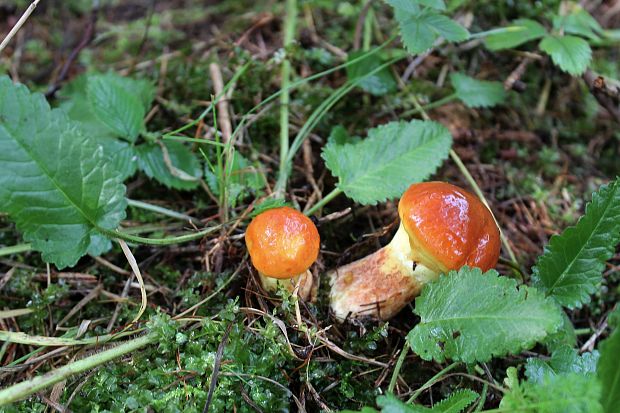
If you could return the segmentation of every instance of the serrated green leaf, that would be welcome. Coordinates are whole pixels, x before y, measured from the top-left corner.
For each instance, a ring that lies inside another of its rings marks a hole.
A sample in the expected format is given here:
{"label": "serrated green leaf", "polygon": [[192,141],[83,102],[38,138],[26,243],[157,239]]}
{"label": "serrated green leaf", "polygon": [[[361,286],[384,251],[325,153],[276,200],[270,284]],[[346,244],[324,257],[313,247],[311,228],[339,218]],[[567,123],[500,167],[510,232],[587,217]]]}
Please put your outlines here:
{"label": "serrated green leaf", "polygon": [[603,413],[599,399],[601,392],[600,382],[589,377],[574,373],[561,375],[548,377],[541,383],[524,382],[512,388],[504,396],[500,404],[502,411],[512,412],[535,413]]}
{"label": "serrated green leaf", "polygon": [[162,144],[167,152],[170,161],[169,164],[165,161],[163,149],[161,145],[154,143],[150,143],[137,146],[136,150],[139,156],[139,167],[147,176],[156,180],[167,187],[184,190],[188,190],[195,189],[199,184],[199,180],[202,176],[202,170],[199,159],[184,145],[181,142],[169,141]]}
{"label": "serrated green leaf", "polygon": [[583,36],[595,41],[599,40],[601,38],[596,34],[603,32],[603,30],[599,23],[585,10],[580,5],[573,5],[570,13],[564,16],[555,15],[553,18],[554,29],[559,32],[574,34]]}
{"label": "serrated green leaf", "polygon": [[563,347],[575,347],[577,343],[577,336],[572,322],[564,311],[562,313],[563,323],[556,333],[548,335],[543,342],[549,351],[553,352]]}
{"label": "serrated green leaf", "polygon": [[536,39],[543,37],[546,33],[546,29],[536,21],[528,19],[517,19],[511,23],[510,30],[500,33],[491,34],[485,38],[485,44],[488,49],[495,51],[505,49],[513,48],[530,41]]}
{"label": "serrated green leaf", "polygon": [[420,8],[419,6],[425,6],[433,8],[439,10],[445,10],[446,8],[445,4],[443,0],[386,0],[386,2],[395,8],[401,9],[411,13],[415,13],[419,12]]}
{"label": "serrated green leaf", "polygon": [[413,350],[425,360],[433,359],[440,362],[446,359],[451,359],[468,363],[489,361],[491,357],[518,353],[529,348],[549,334],[555,332],[562,322],[560,309],[552,302],[535,289],[524,285],[518,286],[515,280],[499,276],[496,271],[491,270],[483,274],[480,269],[464,267],[457,272],[453,271],[426,285],[415,302],[415,313],[421,317],[421,322],[408,334],[408,340]]}
{"label": "serrated green leaf", "polygon": [[414,120],[409,122],[392,122],[369,130],[367,138],[358,143],[341,145],[330,142],[323,149],[322,156],[333,175],[339,178],[338,187],[344,191],[347,196],[362,204],[374,204],[393,198],[399,197],[407,187],[413,183],[422,181],[432,174],[448,155],[452,140],[450,133],[445,127],[435,122]]}
{"label": "serrated green leaf", "polygon": [[126,142],[116,139],[104,138],[94,139],[103,149],[104,155],[109,158],[111,167],[119,173],[123,181],[135,174],[138,166],[138,156],[134,146]]}
{"label": "serrated green leaf", "polygon": [[601,281],[605,262],[612,257],[616,246],[620,241],[620,181],[617,179],[608,185],[602,186],[600,190],[593,194],[592,200],[586,207],[585,215],[581,217],[576,226],[567,228],[561,235],[554,235],[533,268],[532,280],[534,285],[553,298],[560,304],[569,308],[579,307],[590,301],[590,295],[596,291]]}
{"label": "serrated green leaf", "polygon": [[60,106],[69,116],[73,120],[79,123],[87,137],[108,138],[116,138],[123,135],[101,120],[101,116],[98,112],[98,107],[93,105],[87,94],[88,83],[92,83],[94,79],[102,84],[107,85],[111,88],[111,93],[119,89],[127,92],[135,98],[142,106],[144,114],[149,109],[155,94],[154,86],[148,80],[123,77],[111,73],[106,75],[100,74],[85,74],[77,77],[60,90],[59,95],[61,102]]}
{"label": "serrated green leaf", "polygon": [[601,403],[605,413],[615,413],[620,405],[620,328],[616,327],[611,336],[600,343],[600,356],[597,368],[597,375],[602,386],[602,392]]}
{"label": "serrated green leaf", "polygon": [[[133,147],[125,141],[117,139],[119,135],[99,119],[91,108],[86,93],[88,75],[81,75],[60,90],[59,96],[62,101],[60,107],[82,129],[83,134],[94,140],[103,147],[104,155],[110,158],[113,166],[121,175],[123,181],[133,175],[137,168],[137,155]],[[135,96],[139,96],[145,109],[151,104],[154,92],[152,85],[146,81],[118,77],[118,83]],[[89,76],[101,76],[92,74]]]}
{"label": "serrated green leaf", "polygon": [[150,108],[156,93],[155,87],[151,81],[146,79],[139,79],[121,76],[111,73],[106,75],[110,81],[114,83],[116,87],[120,87],[138,98],[145,112],[148,112],[149,108]]}
{"label": "serrated green leaf", "polygon": [[439,10],[445,10],[446,6],[443,0],[415,0],[418,4],[429,7]]}
{"label": "serrated green leaf", "polygon": [[399,13],[405,12],[411,14],[418,14],[421,10],[418,2],[414,0],[384,0],[395,9],[394,12],[395,16],[398,16]]}
{"label": "serrated green leaf", "polygon": [[458,98],[469,107],[475,108],[478,107],[492,107],[505,101],[506,94],[502,82],[492,81],[484,81],[478,80],[461,73],[451,73],[450,78],[451,82],[456,92]]}
{"label": "serrated green leaf", "polygon": [[448,17],[429,10],[424,11],[416,14],[408,12],[402,9],[395,9],[395,16],[399,24],[401,36],[402,40],[409,52],[415,54],[423,52],[430,48],[438,37],[443,36],[446,40],[456,42],[467,40],[470,36],[469,32],[462,26]]}
{"label": "serrated green leaf", "polygon": [[135,94],[133,90],[127,88],[127,82],[120,81],[117,75],[109,74],[105,75],[97,75],[89,76],[87,82],[86,91],[87,97],[91,110],[97,118],[117,135],[131,142],[135,142],[136,138],[143,129],[143,119],[146,113],[140,96]]}
{"label": "serrated green leaf", "polygon": [[388,395],[378,396],[377,399],[377,404],[381,409],[381,413],[420,413],[424,412],[424,406],[406,404],[400,400],[392,394],[386,394]]}
{"label": "serrated green leaf", "polygon": [[59,108],[66,112],[70,119],[78,124],[81,128],[85,136],[92,138],[101,138],[112,139],[119,136],[105,124],[101,122],[91,109],[86,93],[86,88],[88,80],[88,76],[84,74],[77,77],[66,85],[59,91],[58,96],[61,102]]}
{"label": "serrated green leaf", "polygon": [[525,373],[529,381],[533,383],[541,383],[548,377],[571,373],[576,373],[588,376],[592,376],[596,370],[596,365],[599,358],[598,351],[584,353],[579,355],[576,349],[568,347],[561,347],[553,352],[551,359],[547,361],[536,358],[528,358],[525,368]]}
{"label": "serrated green leaf", "polygon": [[377,404],[381,409],[381,413],[460,413],[475,401],[479,396],[476,392],[466,389],[462,389],[454,392],[431,408],[419,405],[407,404],[403,402],[393,395],[389,394],[377,397]]}
{"label": "serrated green leaf", "polygon": [[469,31],[457,22],[444,15],[436,13],[429,13],[424,21],[441,36],[445,38],[446,40],[454,42],[460,42],[469,39],[470,35]]}
{"label": "serrated green leaf", "polygon": [[434,405],[432,409],[429,409],[429,413],[461,413],[476,400],[479,396],[476,392],[466,389],[462,389],[454,392],[440,402]]}
{"label": "serrated green leaf", "polygon": [[87,254],[96,257],[108,252],[112,249],[112,242],[106,237],[102,235],[98,234],[92,234],[90,244],[87,251]]}
{"label": "serrated green leaf", "polygon": [[[364,77],[368,73],[385,63],[385,62],[373,56],[370,56],[346,67],[347,76],[350,81],[363,77],[364,78],[357,82],[357,86],[369,93],[376,96],[382,96],[396,91],[397,85],[393,75],[388,66],[372,75]],[[349,54],[348,59],[350,61],[357,58],[366,52],[357,51]]]}
{"label": "serrated green leaf", "polygon": [[357,136],[350,136],[346,129],[341,125],[337,125],[331,129],[330,134],[328,137],[328,143],[337,144],[335,145],[354,144],[360,142],[361,138]]}
{"label": "serrated green leaf", "polygon": [[572,75],[580,75],[586,70],[591,59],[591,49],[588,43],[584,40],[578,37],[568,35],[564,36],[549,36],[544,37],[539,45],[540,49],[550,55],[554,63],[562,70]]}
{"label": "serrated green leaf", "polygon": [[97,233],[97,227],[113,231],[125,215],[126,201],[124,197],[125,189],[118,174],[108,163],[100,146],[83,136],[62,110],[52,110],[41,94],[31,94],[23,85],[14,85],[7,76],[0,78],[0,210],[9,213],[26,240],[32,244],[33,249],[41,252],[44,259],[60,268],[73,265],[86,253],[91,243],[91,236]]}

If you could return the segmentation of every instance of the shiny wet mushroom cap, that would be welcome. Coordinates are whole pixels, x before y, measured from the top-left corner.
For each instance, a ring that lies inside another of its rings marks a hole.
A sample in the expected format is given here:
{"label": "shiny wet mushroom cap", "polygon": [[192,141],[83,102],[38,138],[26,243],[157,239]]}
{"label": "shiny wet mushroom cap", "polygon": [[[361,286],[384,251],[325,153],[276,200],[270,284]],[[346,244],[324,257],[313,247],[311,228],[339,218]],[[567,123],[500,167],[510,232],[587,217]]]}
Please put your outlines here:
{"label": "shiny wet mushroom cap", "polygon": [[311,220],[300,212],[290,207],[280,207],[265,211],[255,217],[246,230],[245,240],[253,265],[258,271],[264,288],[269,291],[276,290],[278,281],[292,292],[295,283],[300,283],[300,296],[307,298],[311,296],[312,284],[312,275],[308,270],[318,256],[320,245],[320,238],[317,228]]}

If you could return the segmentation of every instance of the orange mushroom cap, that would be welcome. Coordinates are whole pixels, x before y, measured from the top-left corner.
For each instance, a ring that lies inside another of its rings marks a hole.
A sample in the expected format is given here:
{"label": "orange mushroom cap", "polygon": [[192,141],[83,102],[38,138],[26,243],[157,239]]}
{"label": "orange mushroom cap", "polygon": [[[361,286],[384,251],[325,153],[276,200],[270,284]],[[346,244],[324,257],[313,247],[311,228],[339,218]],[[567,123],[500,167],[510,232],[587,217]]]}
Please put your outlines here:
{"label": "orange mushroom cap", "polygon": [[432,269],[442,271],[455,270],[465,265],[479,268],[485,271],[496,266],[500,252],[500,237],[499,230],[491,213],[479,198],[456,186],[442,182],[425,182],[411,185],[401,198],[398,209],[401,220],[409,236],[414,261],[422,263]]}
{"label": "orange mushroom cap", "polygon": [[267,276],[280,279],[293,277],[303,273],[309,268],[318,257],[320,242],[318,230],[312,221],[302,213],[290,207],[280,207],[265,211],[255,217],[247,228],[245,235],[245,241],[253,264],[258,271]]}

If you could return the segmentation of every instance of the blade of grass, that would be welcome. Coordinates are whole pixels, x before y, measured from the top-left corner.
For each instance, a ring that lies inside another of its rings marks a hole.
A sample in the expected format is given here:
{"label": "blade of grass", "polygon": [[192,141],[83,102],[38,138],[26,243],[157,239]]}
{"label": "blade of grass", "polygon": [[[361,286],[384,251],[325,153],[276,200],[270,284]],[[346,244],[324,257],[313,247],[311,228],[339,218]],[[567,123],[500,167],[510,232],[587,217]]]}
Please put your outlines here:
{"label": "blade of grass", "polygon": [[114,347],[110,349],[71,363],[42,375],[13,385],[4,389],[0,390],[0,407],[17,401],[75,375],[99,366],[117,358],[123,356],[155,342],[159,339],[157,334],[149,334],[138,338],[133,339]]}
{"label": "blade of grass", "polygon": [[32,250],[31,244],[27,243],[23,244],[19,244],[12,246],[4,247],[0,248],[0,256],[3,256],[17,254],[24,252],[27,252]]}
{"label": "blade of grass", "polygon": [[[289,89],[290,85],[291,69],[291,61],[285,56],[281,65],[281,89],[283,92],[280,96],[280,116],[279,120],[280,130],[280,152],[279,175],[289,174],[286,170],[291,167],[286,161],[288,157],[289,145],[289,115],[290,93]],[[284,24],[284,30],[283,47],[285,51],[291,46],[294,40],[297,15],[297,0],[286,0],[286,12]],[[276,188],[275,193],[275,198],[283,198],[285,188]]]}
{"label": "blade of grass", "polygon": [[164,215],[169,217],[191,222],[198,224],[201,221],[188,215],[184,214],[162,207],[154,205],[141,201],[127,199],[128,205],[146,210]]}

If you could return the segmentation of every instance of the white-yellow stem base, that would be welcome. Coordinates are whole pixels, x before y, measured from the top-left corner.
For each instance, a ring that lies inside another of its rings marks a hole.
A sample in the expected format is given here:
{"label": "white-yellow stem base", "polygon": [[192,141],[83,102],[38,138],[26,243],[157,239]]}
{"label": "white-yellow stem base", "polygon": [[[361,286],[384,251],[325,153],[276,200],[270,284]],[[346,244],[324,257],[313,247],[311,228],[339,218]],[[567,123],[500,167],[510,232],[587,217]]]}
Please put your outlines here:
{"label": "white-yellow stem base", "polygon": [[308,270],[303,273],[291,278],[285,279],[281,279],[269,277],[259,272],[261,284],[264,290],[272,293],[277,291],[278,285],[282,286],[292,294],[298,286],[297,294],[302,300],[313,302],[316,298],[316,284],[314,281],[312,273]]}
{"label": "white-yellow stem base", "polygon": [[407,232],[401,224],[392,241],[386,246],[372,254],[359,260],[341,267],[329,273],[331,290],[330,295],[331,309],[337,319],[342,320],[349,318],[362,318],[366,317],[386,320],[392,317],[408,304],[414,297],[418,295],[423,285],[437,278],[438,273],[419,263],[415,264],[411,257],[411,248]]}

